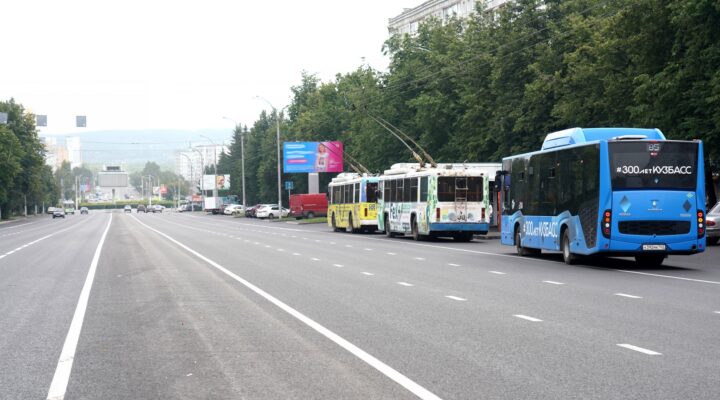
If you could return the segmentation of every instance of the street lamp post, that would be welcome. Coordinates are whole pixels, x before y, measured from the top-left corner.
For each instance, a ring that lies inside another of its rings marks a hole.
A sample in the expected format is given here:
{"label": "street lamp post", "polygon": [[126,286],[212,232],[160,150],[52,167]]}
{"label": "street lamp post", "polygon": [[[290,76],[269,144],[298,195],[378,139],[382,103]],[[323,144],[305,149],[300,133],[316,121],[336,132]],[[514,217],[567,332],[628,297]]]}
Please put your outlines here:
{"label": "street lamp post", "polygon": [[244,135],[239,125],[236,121],[232,119],[227,117],[222,118],[232,121],[236,127],[236,131],[240,133],[241,155],[241,164],[242,186],[242,192],[243,212],[247,206],[246,202],[245,189],[245,182],[244,159]]}
{"label": "street lamp post", "polygon": [[[279,218],[282,219],[282,208],[281,189],[282,191],[281,182],[281,169],[280,146],[280,120],[279,122],[280,113],[268,100],[259,96],[254,97],[263,101],[269,105],[272,108],[275,115],[276,123],[276,130],[277,152],[277,183],[278,199],[278,203],[279,211],[278,209]],[[284,107],[279,111],[282,111],[290,105]]]}
{"label": "street lamp post", "polygon": [[[201,151],[197,149],[193,148],[191,148],[191,150],[198,153],[200,157],[201,165],[200,184],[201,194],[204,199],[205,194],[204,191],[204,169],[205,171],[204,157]],[[202,210],[204,210],[204,203],[203,201]]]}
{"label": "street lamp post", "polygon": [[[187,159],[190,167],[190,176],[189,180],[192,184],[194,175],[193,172],[193,166],[192,161],[188,155],[183,153],[178,153]],[[194,208],[192,204],[192,200],[191,198],[191,203],[190,208],[191,206],[191,212],[194,211]],[[179,191],[179,186],[178,188],[178,193]],[[191,193],[191,197],[192,195],[194,193]]]}

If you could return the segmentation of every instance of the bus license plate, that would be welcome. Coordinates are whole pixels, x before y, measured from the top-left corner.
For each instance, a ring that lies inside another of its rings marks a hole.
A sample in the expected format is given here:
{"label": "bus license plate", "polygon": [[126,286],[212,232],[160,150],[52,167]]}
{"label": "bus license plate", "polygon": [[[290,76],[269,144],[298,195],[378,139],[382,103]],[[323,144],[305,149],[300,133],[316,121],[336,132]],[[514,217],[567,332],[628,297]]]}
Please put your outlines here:
{"label": "bus license plate", "polygon": [[645,251],[662,251],[666,250],[666,245],[662,244],[644,244],[641,248]]}

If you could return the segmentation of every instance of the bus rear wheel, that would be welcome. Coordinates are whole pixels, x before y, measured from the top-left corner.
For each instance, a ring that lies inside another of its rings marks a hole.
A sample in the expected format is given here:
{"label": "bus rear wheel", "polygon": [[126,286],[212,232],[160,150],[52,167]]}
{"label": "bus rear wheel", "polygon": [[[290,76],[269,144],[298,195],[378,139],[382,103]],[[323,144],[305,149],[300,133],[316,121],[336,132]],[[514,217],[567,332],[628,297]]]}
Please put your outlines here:
{"label": "bus rear wheel", "polygon": [[425,240],[426,236],[419,233],[419,230],[417,225],[417,221],[413,217],[411,226],[412,232],[412,236],[413,240],[417,241],[421,241]]}
{"label": "bus rear wheel", "polygon": [[567,228],[563,231],[562,242],[562,250],[563,258],[564,262],[568,265],[572,265],[576,263],[578,258],[577,255],[573,254],[571,251],[569,235]]}
{"label": "bus rear wheel", "polygon": [[666,257],[664,254],[640,254],[635,256],[636,263],[642,267],[656,267],[661,265]]}
{"label": "bus rear wheel", "polygon": [[519,228],[516,228],[515,233],[515,243],[517,255],[523,257],[527,256],[530,254],[527,248],[523,247],[521,243],[520,230]]}
{"label": "bus rear wheel", "polygon": [[348,217],[348,225],[346,229],[347,232],[352,233],[357,233],[358,231],[359,230],[354,227],[352,214],[349,214]]}
{"label": "bus rear wheel", "polygon": [[384,219],[384,223],[385,233],[386,237],[391,238],[395,237],[395,235],[390,229],[390,225],[388,220],[388,216],[389,215],[385,214]]}
{"label": "bus rear wheel", "polygon": [[334,232],[340,232],[341,230],[341,229],[337,227],[336,222],[335,215],[333,212],[331,219],[331,224]]}

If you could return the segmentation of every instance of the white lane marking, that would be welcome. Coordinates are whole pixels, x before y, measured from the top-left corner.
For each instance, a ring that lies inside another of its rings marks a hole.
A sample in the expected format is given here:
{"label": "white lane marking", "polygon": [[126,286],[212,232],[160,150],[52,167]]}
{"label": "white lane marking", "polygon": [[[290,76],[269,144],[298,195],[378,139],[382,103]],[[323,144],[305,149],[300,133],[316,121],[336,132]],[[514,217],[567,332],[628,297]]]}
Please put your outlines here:
{"label": "white lane marking", "polygon": [[419,398],[425,400],[441,400],[438,396],[418,384],[391,367],[320,324],[246,280],[217,263],[185,245],[166,234],[159,231],[141,222],[135,218],[138,223],[155,232],[232,278],[279,308],[292,316],[363,361],[406,389]]}
{"label": "white lane marking", "polygon": [[39,242],[49,238],[72,228],[80,224],[76,223],[71,226],[55,232],[25,244],[19,247],[7,252],[0,258],[4,258],[6,256],[11,255],[23,249],[33,245]]}
{"label": "white lane marking", "polygon": [[542,282],[555,285],[564,285],[564,283],[555,281],[546,280]]}
{"label": "white lane marking", "polygon": [[332,241],[328,243],[331,245],[335,245],[336,243],[337,242],[332,242]]}
{"label": "white lane marking", "polygon": [[488,272],[490,273],[500,275],[505,275],[506,273],[498,271],[494,271],[492,270]]}
{"label": "white lane marking", "polygon": [[688,281],[703,283],[713,284],[720,285],[720,281],[713,281],[696,279],[680,277],[668,275],[656,274],[642,272],[625,270],[615,269],[609,269],[609,270],[627,273],[643,275],[663,278],[674,279]]}
{"label": "white lane marking", "polygon": [[365,251],[373,251],[373,249],[369,248],[364,248]]}
{"label": "white lane marking", "polygon": [[515,317],[533,322],[542,322],[542,320],[540,319],[524,315],[516,314],[518,315],[514,315]]}
{"label": "white lane marking", "polygon": [[277,248],[279,249],[275,249],[280,252],[284,252],[284,249],[280,248]]}
{"label": "white lane marking", "polygon": [[389,252],[388,251],[387,255],[395,256],[396,254],[397,253]]}
{"label": "white lane marking", "polygon": [[320,261],[320,259],[313,257],[310,259],[313,261]]}
{"label": "white lane marking", "polygon": [[461,265],[453,263],[448,263],[449,266],[458,267],[462,266]]}
{"label": "white lane marking", "polygon": [[0,255],[0,259],[4,258],[5,257],[7,256],[4,254],[2,255]]}
{"label": "white lane marking", "polygon": [[64,399],[73,364],[75,354],[89,298],[90,293],[97,268],[101,252],[112,222],[112,215],[111,213],[108,223],[95,251],[86,279],[80,294],[73,318],[70,325],[47,396],[47,400],[60,400]]}
{"label": "white lane marking", "polygon": [[[374,276],[374,274],[369,272],[363,272],[361,273],[367,276]],[[719,311],[718,313],[720,313]]]}
{"label": "white lane marking", "polygon": [[415,285],[405,282],[395,282],[399,285],[407,287],[411,287]]}
{"label": "white lane marking", "polygon": [[415,257],[414,259],[419,261],[423,261],[426,259],[424,258],[420,257]]}
{"label": "white lane marking", "polygon": [[332,265],[339,268],[343,268],[344,266],[340,264],[334,264]]}
{"label": "white lane marking", "polygon": [[269,248],[272,246],[269,245],[265,245],[265,248]]}
{"label": "white lane marking", "polygon": [[614,295],[622,297],[630,298],[635,299],[642,299],[642,297],[641,296],[637,296],[623,293],[615,293]]}
{"label": "white lane marking", "polygon": [[466,301],[468,300],[460,297],[449,295],[446,296],[446,298],[458,301]]}
{"label": "white lane marking", "polygon": [[302,254],[298,253],[293,253],[293,256],[299,256]]}
{"label": "white lane marking", "polygon": [[617,344],[617,346],[625,348],[639,352],[649,355],[662,355],[662,353],[657,352],[647,349],[636,346],[629,344]]}
{"label": "white lane marking", "polygon": [[346,243],[345,247],[351,248],[354,246],[347,244]]}

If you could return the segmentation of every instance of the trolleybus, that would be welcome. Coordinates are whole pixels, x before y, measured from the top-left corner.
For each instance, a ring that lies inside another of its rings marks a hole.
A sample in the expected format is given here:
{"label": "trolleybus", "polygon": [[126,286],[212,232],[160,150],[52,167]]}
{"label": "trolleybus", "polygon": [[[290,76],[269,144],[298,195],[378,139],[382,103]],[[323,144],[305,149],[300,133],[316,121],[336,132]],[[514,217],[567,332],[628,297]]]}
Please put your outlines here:
{"label": "trolleybus", "polygon": [[514,245],[521,256],[536,254],[543,250],[562,251],[564,261],[569,264],[576,262],[579,255],[597,254],[634,257],[641,265],[660,265],[669,254],[691,254],[701,252],[705,249],[705,205],[703,151],[703,142],[667,140],[659,129],[616,128],[573,128],[547,135],[540,151],[503,158],[503,170],[496,179],[502,184],[502,213],[501,242],[506,245]]}
{"label": "trolleybus", "polygon": [[389,238],[398,235],[410,235],[416,240],[422,240],[428,237],[451,237],[458,241],[471,241],[474,234],[487,234],[489,227],[489,221],[493,210],[490,204],[489,181],[501,168],[501,164],[493,163],[439,164],[435,167],[420,166],[416,163],[402,163],[394,165],[380,177],[380,194],[378,201],[378,226]]}
{"label": "trolleybus", "polygon": [[327,213],[328,217],[328,225],[332,227],[334,231],[362,232],[374,232],[377,228],[377,199],[378,177],[364,174],[350,173],[341,173],[328,184],[328,195],[329,201]]}

